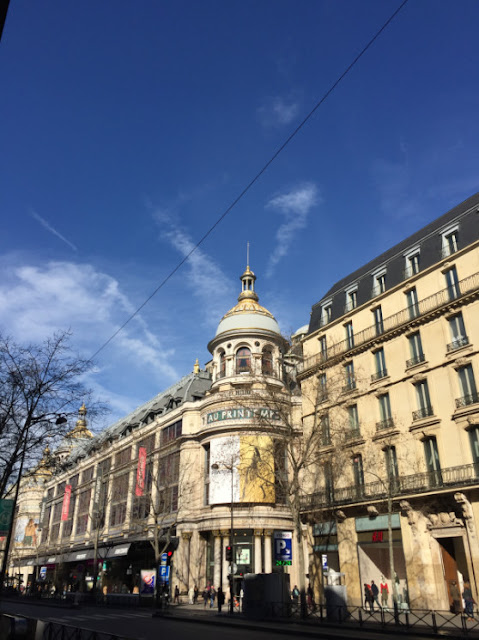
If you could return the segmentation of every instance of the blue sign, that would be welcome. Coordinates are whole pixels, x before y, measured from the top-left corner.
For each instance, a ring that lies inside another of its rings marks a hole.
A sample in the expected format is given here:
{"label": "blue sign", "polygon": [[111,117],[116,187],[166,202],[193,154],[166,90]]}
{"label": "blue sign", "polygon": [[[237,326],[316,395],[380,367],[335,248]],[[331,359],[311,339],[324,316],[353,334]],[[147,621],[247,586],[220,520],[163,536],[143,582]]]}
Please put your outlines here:
{"label": "blue sign", "polygon": [[39,580],[45,580],[47,571],[47,567],[46,566],[42,566],[40,569],[39,576]]}
{"label": "blue sign", "polygon": [[160,564],[162,565],[166,565],[167,563],[167,554],[166,552],[161,554]]}
{"label": "blue sign", "polygon": [[274,561],[292,561],[292,532],[274,532]]}
{"label": "blue sign", "polygon": [[170,570],[170,566],[160,566],[159,579],[160,583],[168,583],[169,581]]}

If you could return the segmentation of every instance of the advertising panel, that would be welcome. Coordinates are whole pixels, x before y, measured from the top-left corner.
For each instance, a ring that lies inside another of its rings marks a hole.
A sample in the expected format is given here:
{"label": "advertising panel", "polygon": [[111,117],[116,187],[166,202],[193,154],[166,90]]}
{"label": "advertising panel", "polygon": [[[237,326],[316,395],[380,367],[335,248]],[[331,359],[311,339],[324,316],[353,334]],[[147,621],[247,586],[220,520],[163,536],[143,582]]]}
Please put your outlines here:
{"label": "advertising panel", "polygon": [[154,569],[149,570],[141,570],[141,583],[140,594],[150,594],[154,593],[155,583],[155,575],[156,573]]}
{"label": "advertising panel", "polygon": [[238,503],[274,503],[275,499],[274,482],[275,475],[271,438],[267,436],[248,435],[214,438],[210,444],[210,504],[224,504],[233,502]]}

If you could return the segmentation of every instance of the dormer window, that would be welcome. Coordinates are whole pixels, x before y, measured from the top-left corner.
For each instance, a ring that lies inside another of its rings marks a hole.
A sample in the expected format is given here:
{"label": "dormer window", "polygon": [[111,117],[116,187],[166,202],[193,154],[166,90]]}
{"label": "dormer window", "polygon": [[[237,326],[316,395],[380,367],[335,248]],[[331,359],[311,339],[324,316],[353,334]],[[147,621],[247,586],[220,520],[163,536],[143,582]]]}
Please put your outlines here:
{"label": "dormer window", "polygon": [[236,374],[247,373],[251,373],[251,352],[249,348],[243,347],[237,351],[236,356]]}
{"label": "dormer window", "polygon": [[372,295],[375,296],[382,294],[386,291],[386,268],[382,268],[382,269],[378,271],[373,274],[373,286]]}
{"label": "dormer window", "polygon": [[322,307],[321,323],[323,326],[327,324],[331,321],[332,313],[332,303],[330,302],[326,302]]}
{"label": "dormer window", "polygon": [[404,277],[408,278],[418,273],[420,269],[420,252],[419,248],[415,248],[404,255],[405,260],[405,264]]}
{"label": "dormer window", "polygon": [[357,307],[357,286],[355,286],[355,287],[346,291],[346,297],[345,312],[347,312]]}
{"label": "dormer window", "polygon": [[458,251],[458,230],[459,228],[457,224],[455,227],[451,227],[442,232],[442,258],[447,257],[454,253]]}

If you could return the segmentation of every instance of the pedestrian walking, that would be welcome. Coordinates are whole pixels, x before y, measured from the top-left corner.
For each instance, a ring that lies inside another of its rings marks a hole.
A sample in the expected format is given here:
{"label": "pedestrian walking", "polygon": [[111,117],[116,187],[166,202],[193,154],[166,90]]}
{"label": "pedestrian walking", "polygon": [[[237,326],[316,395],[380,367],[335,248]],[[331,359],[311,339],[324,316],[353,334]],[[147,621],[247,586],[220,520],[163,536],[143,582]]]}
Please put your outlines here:
{"label": "pedestrian walking", "polygon": [[382,608],[379,602],[379,589],[377,585],[375,584],[374,580],[371,580],[371,587],[370,585],[372,595],[373,597],[373,603],[374,605],[374,601],[378,606],[378,609]]}
{"label": "pedestrian walking", "polygon": [[179,598],[180,594],[178,585],[176,585],[174,593],[174,603],[179,604]]}
{"label": "pedestrian walking", "polygon": [[211,585],[210,592],[210,608],[213,608],[216,594],[216,592],[213,585],[212,587]]}
{"label": "pedestrian walking", "polygon": [[204,602],[204,608],[206,608],[208,602],[210,597],[209,590],[206,586],[202,594],[202,595]]}
{"label": "pedestrian walking", "polygon": [[371,589],[370,585],[366,583],[364,583],[364,590],[365,606],[366,610],[369,606],[370,611],[374,613],[374,598]]}
{"label": "pedestrian walking", "polygon": [[471,621],[474,620],[474,610],[473,612],[475,602],[473,598],[471,589],[469,581],[465,581],[464,584],[463,594],[462,595],[464,600],[465,606],[465,612],[467,616],[467,620]]}
{"label": "pedestrian walking", "polygon": [[199,594],[199,590],[196,584],[194,587],[193,604],[197,604]]}
{"label": "pedestrian walking", "polygon": [[216,598],[217,596],[217,604],[219,613],[221,613],[222,608],[222,604],[223,606],[225,600],[225,596],[221,587],[222,586],[220,586],[217,591]]}

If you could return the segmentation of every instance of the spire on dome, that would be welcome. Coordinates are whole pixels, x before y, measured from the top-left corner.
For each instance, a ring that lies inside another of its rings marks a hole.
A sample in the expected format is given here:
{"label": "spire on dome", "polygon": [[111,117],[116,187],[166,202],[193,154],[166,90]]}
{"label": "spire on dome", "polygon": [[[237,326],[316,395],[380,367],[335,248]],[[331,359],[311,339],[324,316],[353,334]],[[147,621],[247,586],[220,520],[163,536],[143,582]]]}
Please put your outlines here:
{"label": "spire on dome", "polygon": [[87,423],[86,419],[87,409],[83,402],[79,410],[79,417],[73,430],[67,434],[66,438],[92,438],[93,434],[89,431],[87,427]]}
{"label": "spire on dome", "polygon": [[255,274],[251,270],[249,264],[249,248],[250,244],[248,241],[247,246],[247,265],[245,271],[240,278],[242,285],[242,290],[238,298],[239,303],[244,300],[253,300],[257,302],[259,298],[254,289],[254,285],[256,278]]}

